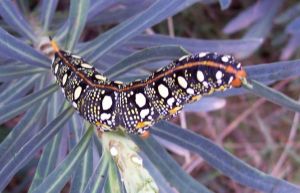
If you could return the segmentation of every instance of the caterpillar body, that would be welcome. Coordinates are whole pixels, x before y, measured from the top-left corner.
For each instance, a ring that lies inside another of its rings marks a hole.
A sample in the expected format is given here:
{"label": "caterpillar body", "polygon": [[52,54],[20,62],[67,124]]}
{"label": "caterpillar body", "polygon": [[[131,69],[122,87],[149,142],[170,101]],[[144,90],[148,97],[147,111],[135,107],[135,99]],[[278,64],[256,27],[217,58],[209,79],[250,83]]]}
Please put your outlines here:
{"label": "caterpillar body", "polygon": [[208,95],[216,91],[222,91],[228,88],[241,86],[241,79],[246,77],[246,73],[242,68],[241,63],[237,62],[232,56],[213,53],[202,52],[198,54],[184,56],[172,62],[168,65],[154,72],[147,78],[143,80],[138,80],[128,83],[123,83],[119,81],[110,81],[107,78],[81,57],[59,49],[54,42],[51,43],[56,51],[52,64],[52,70],[68,101],[70,101],[76,110],[78,110],[81,116],[91,123],[95,124],[100,130],[105,131],[113,130],[119,126],[125,127],[128,133],[143,134],[152,125],[160,120],[176,116],[185,104],[197,101],[204,95]]}

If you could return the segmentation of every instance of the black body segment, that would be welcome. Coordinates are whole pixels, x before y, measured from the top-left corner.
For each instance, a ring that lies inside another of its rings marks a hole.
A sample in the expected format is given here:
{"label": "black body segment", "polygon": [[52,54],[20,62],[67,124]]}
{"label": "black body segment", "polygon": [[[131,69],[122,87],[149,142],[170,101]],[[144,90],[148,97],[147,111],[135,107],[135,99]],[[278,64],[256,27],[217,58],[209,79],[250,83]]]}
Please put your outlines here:
{"label": "black body segment", "polygon": [[197,101],[204,95],[208,95],[216,91],[222,91],[233,86],[238,87],[241,85],[241,78],[245,78],[247,74],[243,70],[240,63],[235,61],[233,57],[229,55],[221,55],[214,53],[210,53],[202,52],[198,54],[184,56],[174,61],[168,65],[156,71],[144,80],[139,80],[129,83],[124,83],[117,81],[110,81],[93,67],[80,57],[64,51],[60,50],[55,55],[52,65],[52,70],[67,99],[79,112],[81,116],[90,122],[98,126],[98,128],[104,131],[114,130],[118,126],[126,127],[126,132],[142,134],[152,125],[160,120],[169,118],[178,114],[185,104]]}

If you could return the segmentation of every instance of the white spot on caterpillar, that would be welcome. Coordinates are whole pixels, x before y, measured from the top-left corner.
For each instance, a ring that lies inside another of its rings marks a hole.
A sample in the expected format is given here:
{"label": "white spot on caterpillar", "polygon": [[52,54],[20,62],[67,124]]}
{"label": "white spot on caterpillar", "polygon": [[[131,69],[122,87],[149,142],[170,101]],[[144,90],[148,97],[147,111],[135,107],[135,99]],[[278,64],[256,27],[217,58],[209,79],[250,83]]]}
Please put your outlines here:
{"label": "white spot on caterpillar", "polygon": [[105,96],[104,97],[102,101],[102,108],[103,110],[107,110],[111,108],[113,102],[111,97],[107,95]]}
{"label": "white spot on caterpillar", "polygon": [[160,67],[160,68],[156,70],[156,72],[160,72],[163,68],[164,67]]}
{"label": "white spot on caterpillar", "polygon": [[225,55],[223,56],[222,56],[221,60],[224,62],[228,62],[230,57],[229,55]]}
{"label": "white spot on caterpillar", "polygon": [[180,56],[179,61],[181,61],[188,57],[190,55],[186,55],[181,57]]}
{"label": "white spot on caterpillar", "polygon": [[230,76],[228,83],[228,85],[229,83],[230,85],[233,80],[233,76]]}
{"label": "white spot on caterpillar", "polygon": [[54,63],[55,59],[55,57],[53,57],[51,63],[52,65]]}
{"label": "white spot on caterpillar", "polygon": [[208,84],[205,80],[203,83],[203,84],[205,88],[208,88]]}
{"label": "white spot on caterpillar", "polygon": [[82,87],[80,86],[79,86],[75,89],[74,94],[74,100],[77,100],[80,96],[82,91]]}
{"label": "white spot on caterpillar", "polygon": [[137,105],[141,108],[142,107],[146,104],[146,96],[145,98],[144,94],[140,93],[137,93],[135,96],[135,101]]}
{"label": "white spot on caterpillar", "polygon": [[111,114],[107,113],[102,113],[100,117],[102,121],[103,120],[106,120],[110,118],[111,116]]}
{"label": "white spot on caterpillar", "polygon": [[105,76],[98,74],[94,76],[96,77],[95,78],[99,80],[106,81],[107,79]]}
{"label": "white spot on caterpillar", "polygon": [[173,106],[173,104],[175,101],[174,97],[172,97],[167,100],[167,104],[171,107]]}
{"label": "white spot on caterpillar", "polygon": [[208,53],[209,52],[200,52],[199,54],[199,58],[201,58],[205,57]]}
{"label": "white spot on caterpillar", "polygon": [[123,82],[121,81],[114,81],[114,83],[119,84],[123,84]]}
{"label": "white spot on caterpillar", "polygon": [[72,57],[77,59],[81,59],[81,57],[77,55],[72,55]]}
{"label": "white spot on caterpillar", "polygon": [[179,75],[177,79],[179,84],[182,88],[187,88],[187,84],[188,84],[184,77],[180,76]]}
{"label": "white spot on caterpillar", "polygon": [[187,91],[187,93],[193,95],[194,93],[194,89],[190,88],[188,88]]}
{"label": "white spot on caterpillar", "polygon": [[237,69],[240,69],[241,67],[241,63],[238,63],[237,65]]}
{"label": "white spot on caterpillar", "polygon": [[76,108],[77,108],[77,104],[74,102],[72,102],[73,107]]}
{"label": "white spot on caterpillar", "polygon": [[55,68],[54,69],[54,73],[57,74],[59,66],[59,64],[56,64]]}
{"label": "white spot on caterpillar", "polygon": [[198,70],[197,73],[197,80],[200,82],[204,81],[205,77],[204,79],[204,75],[202,71]]}
{"label": "white spot on caterpillar", "polygon": [[65,73],[62,79],[62,85],[65,86],[68,76],[66,72],[66,75]]}
{"label": "white spot on caterpillar", "polygon": [[81,66],[81,67],[90,69],[94,67],[92,66],[91,65],[86,63],[82,63]]}
{"label": "white spot on caterpillar", "polygon": [[161,84],[158,86],[158,91],[161,97],[162,96],[164,98],[168,97],[169,93],[168,89],[165,85]]}
{"label": "white spot on caterpillar", "polygon": [[217,71],[216,76],[217,81],[218,80],[222,78],[223,74],[222,71],[218,70],[220,71]]}
{"label": "white spot on caterpillar", "polygon": [[150,112],[148,108],[146,109],[141,110],[140,114],[141,118],[145,118]]}

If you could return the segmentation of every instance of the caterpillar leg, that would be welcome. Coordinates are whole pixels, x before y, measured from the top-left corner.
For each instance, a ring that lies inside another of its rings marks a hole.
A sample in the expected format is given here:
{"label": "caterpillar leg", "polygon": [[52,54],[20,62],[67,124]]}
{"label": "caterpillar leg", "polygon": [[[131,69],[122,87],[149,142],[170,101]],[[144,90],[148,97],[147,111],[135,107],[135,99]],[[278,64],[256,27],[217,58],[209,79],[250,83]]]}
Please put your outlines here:
{"label": "caterpillar leg", "polygon": [[111,127],[108,126],[108,125],[100,123],[101,122],[96,122],[97,130],[106,131],[111,131]]}
{"label": "caterpillar leg", "polygon": [[178,107],[174,107],[174,108],[169,110],[170,115],[175,115],[184,107],[182,106],[176,106]]}
{"label": "caterpillar leg", "polygon": [[192,97],[191,98],[188,102],[189,103],[193,103],[201,99],[202,96],[201,95],[197,95]]}
{"label": "caterpillar leg", "polygon": [[151,134],[149,130],[146,130],[144,131],[139,135],[140,137],[141,138],[145,140],[145,139],[149,138]]}
{"label": "caterpillar leg", "polygon": [[152,122],[148,121],[144,121],[142,122],[138,122],[136,126],[137,129],[139,129],[151,126],[152,124]]}

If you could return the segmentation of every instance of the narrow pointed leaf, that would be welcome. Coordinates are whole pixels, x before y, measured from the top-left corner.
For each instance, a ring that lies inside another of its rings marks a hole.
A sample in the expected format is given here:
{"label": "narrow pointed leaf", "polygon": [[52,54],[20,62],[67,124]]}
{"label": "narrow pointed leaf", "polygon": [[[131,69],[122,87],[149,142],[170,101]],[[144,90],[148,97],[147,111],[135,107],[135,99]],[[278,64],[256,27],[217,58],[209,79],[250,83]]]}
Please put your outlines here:
{"label": "narrow pointed leaf", "polygon": [[290,61],[284,61],[271,63],[263,64],[259,64],[245,67],[246,70],[249,78],[257,80],[261,82],[272,82],[280,80],[283,80],[292,77],[299,76],[300,74],[300,67],[299,69],[300,60],[292,60]]}
{"label": "narrow pointed leaf", "polygon": [[273,20],[276,14],[280,8],[283,2],[283,0],[272,1],[266,0],[269,4],[268,11],[265,11],[265,15],[256,23],[250,28],[244,36],[244,38],[264,38],[264,39],[268,36],[270,31],[271,31],[273,24]]}
{"label": "narrow pointed leaf", "polygon": [[85,26],[86,21],[88,12],[89,5],[89,1],[91,0],[71,0],[70,14],[68,20],[68,26],[67,30],[68,30],[67,41],[67,45],[66,47],[68,51],[69,49],[71,52],[79,39],[82,32]]}
{"label": "narrow pointed leaf", "polygon": [[56,8],[58,4],[58,0],[42,0],[41,3],[40,18],[42,25],[43,23],[43,28],[44,32],[48,32],[47,31],[50,25],[55,12]]}
{"label": "narrow pointed leaf", "polygon": [[186,2],[180,0],[168,1],[164,0],[156,1],[156,2],[143,12],[134,17],[129,19],[118,26],[109,31],[102,35],[93,42],[94,46],[84,49],[86,50],[81,50],[82,54],[87,53],[95,53],[89,55],[89,60],[92,64],[107,52],[114,48],[122,42],[135,35],[139,33],[146,28],[151,26],[160,21],[168,15],[171,15],[178,11],[177,8]]}
{"label": "narrow pointed leaf", "polygon": [[22,62],[35,66],[46,68],[50,68],[51,63],[49,59],[44,55],[35,50],[31,47],[25,44],[25,43],[11,35],[1,28],[0,29],[0,52],[1,52],[5,53],[6,57]]}
{"label": "narrow pointed leaf", "polygon": [[284,107],[288,109],[293,111],[300,112],[300,105],[299,101],[293,99],[280,92],[273,89],[258,82],[254,80],[252,80],[251,79],[250,84],[243,86],[246,88],[252,93],[257,94],[255,95],[261,96],[274,103]]}
{"label": "narrow pointed leaf", "polygon": [[248,186],[260,191],[265,192],[279,193],[294,192],[300,192],[300,188],[286,181],[279,179],[275,178],[256,169],[247,164],[241,160],[235,157],[214,143],[207,139],[188,130],[179,127],[169,123],[162,121],[156,125],[153,129],[153,133],[164,139],[174,143],[191,151],[199,155],[209,164],[220,171],[225,175],[236,181],[241,184]]}
{"label": "narrow pointed leaf", "polygon": [[300,32],[300,16],[299,16],[296,18],[288,24],[286,28],[286,32],[292,34],[299,34]]}
{"label": "narrow pointed leaf", "polygon": [[74,167],[79,163],[87,148],[90,143],[90,140],[94,132],[93,127],[90,127],[80,141],[76,146],[69,154],[63,162],[45,179],[42,184],[36,188],[33,192],[33,193],[37,193],[41,192],[46,193],[55,193],[60,191],[70,178],[72,173],[74,172]]}
{"label": "narrow pointed leaf", "polygon": [[103,0],[99,0],[93,3],[91,3],[91,7],[90,5],[88,12],[88,17],[87,21],[89,22],[91,19],[95,18],[98,14],[104,10],[105,10],[119,1],[120,0],[113,0],[107,1]]}
{"label": "narrow pointed leaf", "polygon": [[37,133],[20,149],[16,152],[15,151],[14,156],[13,158],[9,160],[9,162],[0,168],[0,190],[4,190],[3,189],[16,172],[19,171],[21,167],[31,159],[40,148],[44,145],[57,133],[70,117],[73,113],[74,112],[73,108],[70,107],[65,110],[56,117],[53,121],[48,124]]}
{"label": "narrow pointed leaf", "polygon": [[176,162],[156,140],[152,137],[150,137],[146,140],[142,140],[138,137],[134,136],[134,140],[142,150],[152,162],[159,170],[169,182],[172,186],[176,187],[177,190],[182,193],[199,193],[197,192],[206,193],[210,193],[210,191],[182,170],[182,169]]}
{"label": "narrow pointed leaf", "polygon": [[[57,163],[58,159],[58,155],[61,142],[61,139],[63,134],[63,130],[61,130],[49,141],[43,150],[43,152],[39,160],[38,166],[37,167],[35,171],[35,174],[28,192],[32,192],[32,190],[36,188],[54,169]],[[57,91],[51,98],[51,99],[48,104],[47,121],[47,122],[51,122],[56,116],[59,112],[59,107],[63,104],[59,104],[58,99],[59,101],[59,95]]]}
{"label": "narrow pointed leaf", "polygon": [[99,193],[103,192],[104,186],[108,177],[107,171],[108,169],[108,165],[109,159],[107,155],[106,156],[102,155],[101,159],[99,161],[93,174],[90,178],[83,192],[84,193]]}
{"label": "narrow pointed leaf", "polygon": [[270,1],[264,0],[260,1],[258,1],[251,6],[247,8],[240,13],[228,23],[227,24],[223,30],[225,33],[230,34],[231,34],[246,28],[248,27],[256,21],[265,14],[265,10],[270,6]]}
{"label": "narrow pointed leaf", "polygon": [[184,49],[178,46],[160,46],[156,47],[150,47],[134,53],[129,56],[112,67],[105,71],[104,75],[109,75],[110,79],[117,76],[132,69],[137,67],[142,64],[153,61],[165,59],[173,59],[188,54]]}
{"label": "narrow pointed leaf", "polygon": [[142,152],[138,153],[140,154],[143,160],[143,164],[146,169],[147,167],[147,171],[148,170],[155,181],[159,188],[159,193],[176,193],[176,191],[174,188],[161,173],[160,171],[148,157]]}
{"label": "narrow pointed leaf", "polygon": [[108,179],[106,181],[105,187],[105,191],[103,192],[112,192],[121,193],[125,193],[125,191],[122,186],[120,180],[119,181],[118,171],[117,167],[112,159],[109,160],[108,173]]}
{"label": "narrow pointed leaf", "polygon": [[44,73],[48,71],[43,68],[39,68],[31,67],[27,65],[17,65],[13,63],[10,65],[0,66],[0,81],[10,80],[14,79],[18,79],[23,76],[27,76],[35,74]]}
{"label": "narrow pointed leaf", "polygon": [[71,183],[70,193],[72,193],[83,192],[87,183],[93,172],[93,138],[91,138],[90,143],[88,147],[79,164],[73,169],[75,172],[73,176],[73,179]]}
{"label": "narrow pointed leaf", "polygon": [[21,98],[22,97],[26,94],[32,89],[34,84],[38,79],[39,76],[37,75],[35,76],[34,76],[26,78],[22,78],[19,80],[15,82],[11,82],[10,86],[4,91],[6,92],[0,92],[0,106],[2,106],[9,103],[13,100],[17,98]]}
{"label": "narrow pointed leaf", "polygon": [[174,38],[164,35],[155,34],[157,35],[140,35],[133,38],[124,44],[128,46],[143,48],[151,46],[168,45],[178,45],[183,47],[189,51],[193,53],[204,52],[215,52],[227,54],[229,53],[239,58],[244,58],[250,55],[262,44],[263,40],[259,38],[255,38],[226,40],[205,40],[192,38],[174,37]]}
{"label": "narrow pointed leaf", "polygon": [[[145,0],[143,1],[133,1],[135,2],[130,1],[126,1],[122,2],[122,7],[113,12],[109,9],[103,10],[106,7],[102,8],[103,12],[96,15],[96,17],[90,17],[90,13],[88,23],[91,26],[95,25],[96,26],[102,25],[105,24],[109,24],[120,23],[129,18],[148,8],[153,2],[153,0]],[[113,7],[113,1],[104,1],[106,2],[105,6],[109,6],[109,2]]]}
{"label": "narrow pointed leaf", "polygon": [[287,22],[293,19],[297,16],[299,15],[300,7],[300,3],[298,3],[294,4],[295,5],[289,7],[289,9],[288,9],[282,13],[275,19],[275,23],[278,24],[282,24]]}
{"label": "narrow pointed leaf", "polygon": [[14,156],[12,153],[17,151],[18,150],[31,138],[34,133],[34,128],[39,120],[40,119],[39,115],[42,114],[43,110],[44,107],[42,105],[46,104],[46,100],[40,105],[36,105],[34,106],[30,109],[26,113],[22,118],[20,122],[15,126],[5,139],[4,139],[0,145],[0,160],[1,166],[2,166]]}
{"label": "narrow pointed leaf", "polygon": [[47,97],[57,90],[57,85],[51,85],[39,91],[22,98],[6,105],[0,107],[0,123],[2,123],[25,111],[27,109],[33,105],[40,102]]}
{"label": "narrow pointed leaf", "polygon": [[0,1],[0,14],[5,21],[7,23],[13,27],[14,27],[14,29],[22,35],[28,38],[33,42],[37,41],[36,40],[36,36],[33,31],[30,25],[24,17],[20,11],[16,6],[11,0],[4,0]]}

